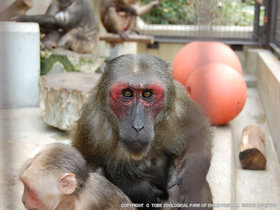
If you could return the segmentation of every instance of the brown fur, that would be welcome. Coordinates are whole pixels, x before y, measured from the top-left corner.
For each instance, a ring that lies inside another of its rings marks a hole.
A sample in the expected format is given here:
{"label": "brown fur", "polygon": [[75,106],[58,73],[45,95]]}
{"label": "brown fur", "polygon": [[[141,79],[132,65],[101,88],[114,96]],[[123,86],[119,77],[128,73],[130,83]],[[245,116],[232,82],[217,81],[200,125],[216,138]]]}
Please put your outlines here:
{"label": "brown fur", "polygon": [[[44,194],[44,200],[40,200],[44,204],[37,208],[40,210],[47,209],[65,210],[66,209],[70,210],[74,209],[91,210],[93,209],[98,210],[113,210],[122,209],[120,204],[131,204],[129,199],[121,190],[111,183],[103,176],[98,173],[88,173],[85,161],[79,152],[75,149],[67,145],[58,143],[54,143],[46,146],[42,151],[33,158],[26,162],[22,170],[20,177],[21,181],[26,185],[25,188],[29,185],[36,188],[37,194],[41,199]],[[52,194],[49,192],[59,192],[56,188],[60,184],[45,183],[52,177],[56,178],[58,183],[59,181],[64,175],[69,173],[74,175],[76,186],[74,192],[70,194],[56,193]],[[27,209],[33,209],[32,204],[28,195],[28,189],[24,190],[23,201]],[[42,189],[35,183],[43,183],[47,188]],[[46,196],[44,190],[48,190],[49,193]],[[132,210],[135,208],[126,208]]]}
{"label": "brown fur", "polygon": [[[104,72],[97,86],[92,92],[88,102],[84,105],[82,115],[72,133],[73,139],[73,146],[79,150],[85,158],[88,164],[94,167],[101,167],[105,172],[107,178],[122,189],[134,202],[152,203],[157,202],[166,202],[168,196],[177,203],[212,203],[211,191],[206,180],[211,158],[211,146],[212,130],[202,111],[188,96],[183,86],[172,79],[171,72],[167,63],[153,56],[147,55],[125,55],[114,59],[107,64]],[[123,80],[128,77],[131,83],[144,84],[155,81],[161,84],[164,88],[164,105],[155,119],[152,127],[146,132],[153,132],[154,138],[143,153],[136,157],[128,151],[121,142],[120,123],[108,103],[110,99],[109,89],[115,81]]]}
{"label": "brown fur", "polygon": [[136,22],[137,12],[127,1],[123,0],[102,0],[100,3],[100,17],[104,27],[105,27],[106,31],[110,33],[116,33],[120,34],[123,38],[126,38],[127,34],[133,33],[135,29],[136,25]]}
{"label": "brown fur", "polygon": [[16,0],[8,7],[2,11],[0,13],[0,21],[9,20],[13,17],[17,15],[21,15],[25,14],[27,10],[31,8],[33,5],[33,1],[31,0]]}
{"label": "brown fur", "polygon": [[79,53],[92,53],[96,46],[98,39],[98,26],[92,6],[89,0],[69,0],[65,5],[60,2],[60,0],[53,0],[48,9],[45,15],[32,15],[34,16],[21,15],[14,18],[16,21],[23,22],[35,22],[39,23],[41,31],[45,35],[42,41],[43,45],[47,48],[53,48],[62,47],[73,51]]}

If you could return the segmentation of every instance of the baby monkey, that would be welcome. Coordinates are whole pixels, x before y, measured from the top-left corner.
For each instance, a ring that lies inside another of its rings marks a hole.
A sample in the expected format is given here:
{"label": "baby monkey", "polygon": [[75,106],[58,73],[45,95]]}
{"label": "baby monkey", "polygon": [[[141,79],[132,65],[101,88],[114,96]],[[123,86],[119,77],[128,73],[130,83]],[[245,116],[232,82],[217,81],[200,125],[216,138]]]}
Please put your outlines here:
{"label": "baby monkey", "polygon": [[[86,164],[86,162],[80,153],[74,148],[68,145],[60,143],[54,143],[45,146],[36,156],[26,162],[20,174],[20,179],[24,185],[24,192],[22,197],[22,201],[25,207],[29,210],[94,210],[116,210],[121,209],[121,204],[131,204],[131,202],[127,196],[118,188],[99,173],[89,173]],[[133,210],[136,208],[126,208],[126,210]]]}

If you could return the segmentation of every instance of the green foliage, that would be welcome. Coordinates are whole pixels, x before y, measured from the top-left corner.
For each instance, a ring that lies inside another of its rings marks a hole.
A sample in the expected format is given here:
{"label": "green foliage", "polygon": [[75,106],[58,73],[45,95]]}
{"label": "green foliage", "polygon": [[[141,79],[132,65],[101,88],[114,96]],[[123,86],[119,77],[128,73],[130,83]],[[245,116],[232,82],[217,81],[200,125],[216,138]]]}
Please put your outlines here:
{"label": "green foliage", "polygon": [[[192,19],[193,14],[188,11],[187,2],[187,0],[171,0],[173,1],[167,0],[161,0],[159,5],[153,9],[147,14],[142,16],[142,17],[146,23],[161,24],[186,24],[188,23],[190,19]],[[151,1],[152,0],[143,0],[142,3],[145,4]]]}
{"label": "green foliage", "polygon": [[224,2],[220,10],[219,17],[220,15],[218,24],[221,25],[231,25],[248,26],[253,25],[254,17],[254,3],[251,1],[246,1],[246,3],[240,3],[236,1],[224,1]]}
{"label": "green foliage", "polygon": [[53,66],[56,62],[60,62],[64,67],[64,70],[68,72],[73,72],[78,71],[71,63],[66,56],[62,55],[52,54],[51,56],[47,57],[41,57],[41,75],[45,75],[51,70]]}
{"label": "green foliage", "polygon": [[[142,16],[143,20],[147,23],[152,24],[178,24],[189,25],[193,24],[195,25],[200,23],[199,21],[203,15],[208,15],[209,24],[220,25],[230,25],[249,26],[253,25],[254,15],[254,8],[255,0],[246,0],[243,2],[240,0],[171,0],[161,0],[159,5],[151,10],[148,14]],[[142,0],[142,4],[146,4],[152,0]]]}

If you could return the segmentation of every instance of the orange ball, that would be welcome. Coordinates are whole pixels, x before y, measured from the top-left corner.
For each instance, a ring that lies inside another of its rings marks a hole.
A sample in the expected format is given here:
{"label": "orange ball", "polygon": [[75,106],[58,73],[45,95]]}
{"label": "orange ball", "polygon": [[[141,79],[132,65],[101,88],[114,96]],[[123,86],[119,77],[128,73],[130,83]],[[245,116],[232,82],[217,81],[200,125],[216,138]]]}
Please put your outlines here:
{"label": "orange ball", "polygon": [[203,66],[209,63],[223,63],[233,67],[236,71],[242,75],[242,67],[239,59],[235,52],[228,46],[220,42],[199,42],[195,41],[197,42],[192,42],[183,47],[176,55],[173,61],[173,77],[182,84],[185,85],[187,79],[191,72],[195,70],[199,67]]}
{"label": "orange ball", "polygon": [[241,111],[245,104],[246,99],[247,95],[247,89],[246,84],[242,76],[238,73],[231,67],[227,65],[219,63],[212,63],[199,68],[192,72],[189,77],[185,85],[188,94],[198,105],[202,107],[206,115],[209,119],[212,124],[217,125],[221,125],[225,124],[236,117]]}

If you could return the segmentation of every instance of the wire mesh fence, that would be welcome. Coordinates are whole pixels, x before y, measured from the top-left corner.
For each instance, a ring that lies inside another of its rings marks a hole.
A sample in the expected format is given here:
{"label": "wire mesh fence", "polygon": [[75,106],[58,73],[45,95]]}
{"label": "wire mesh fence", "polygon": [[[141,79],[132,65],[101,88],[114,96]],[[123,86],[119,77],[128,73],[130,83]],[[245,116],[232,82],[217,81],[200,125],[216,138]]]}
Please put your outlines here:
{"label": "wire mesh fence", "polygon": [[275,41],[279,48],[280,46],[280,1],[278,1],[277,10],[277,14],[275,18],[276,18],[276,26],[274,34],[275,32]]}
{"label": "wire mesh fence", "polygon": [[[166,39],[171,41],[180,38],[203,39],[219,39],[256,41],[259,37],[255,35],[259,33],[259,26],[263,26],[264,8],[254,1],[238,0],[185,0],[186,3],[179,6],[183,7],[184,15],[179,22],[179,24],[173,23],[169,18],[167,21],[163,18],[152,22],[156,22],[157,24],[152,23],[149,19],[153,14],[147,17],[144,17],[138,21],[138,31],[141,33],[155,36],[162,39],[165,37]],[[168,10],[162,6],[160,10],[169,12]],[[163,21],[166,24],[162,24]]]}

